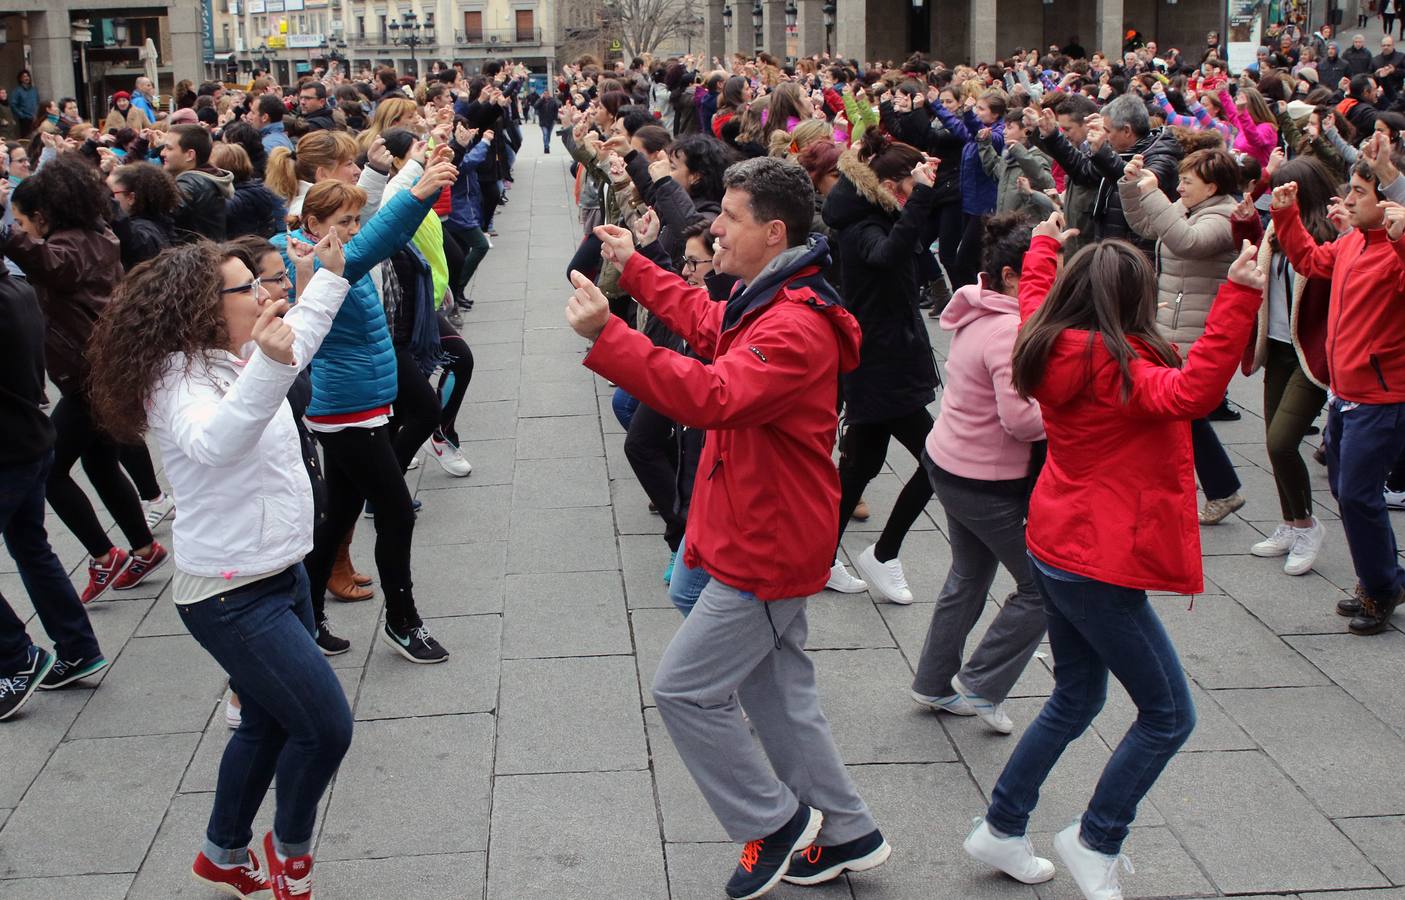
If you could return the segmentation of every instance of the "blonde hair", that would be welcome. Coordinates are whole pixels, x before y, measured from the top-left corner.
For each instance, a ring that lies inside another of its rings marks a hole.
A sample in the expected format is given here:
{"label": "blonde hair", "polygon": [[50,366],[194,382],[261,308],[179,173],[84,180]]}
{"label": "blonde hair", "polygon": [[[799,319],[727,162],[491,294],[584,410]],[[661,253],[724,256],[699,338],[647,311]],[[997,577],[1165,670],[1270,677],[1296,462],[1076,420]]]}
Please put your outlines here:
{"label": "blonde hair", "polygon": [[218,168],[230,171],[236,182],[242,182],[252,177],[252,163],[244,146],[222,142],[214,143],[211,155],[211,164]]}
{"label": "blonde hair", "polygon": [[359,145],[361,150],[367,150],[377,137],[394,127],[399,120],[407,115],[419,113],[419,106],[415,101],[406,97],[388,97],[379,102],[367,127],[361,134]]}
{"label": "blonde hair", "polygon": [[266,164],[264,183],[276,194],[290,203],[297,195],[299,181],[314,182],[318,168],[332,169],[355,159],[359,151],[356,140],[345,132],[326,130],[309,132],[299,140],[293,153],[280,146],[271,151]]}
{"label": "blonde hair", "polygon": [[789,133],[779,130],[772,133],[768,148],[770,157],[790,158],[798,155],[806,146],[820,140],[833,140],[833,127],[827,120],[810,118],[801,122]]}

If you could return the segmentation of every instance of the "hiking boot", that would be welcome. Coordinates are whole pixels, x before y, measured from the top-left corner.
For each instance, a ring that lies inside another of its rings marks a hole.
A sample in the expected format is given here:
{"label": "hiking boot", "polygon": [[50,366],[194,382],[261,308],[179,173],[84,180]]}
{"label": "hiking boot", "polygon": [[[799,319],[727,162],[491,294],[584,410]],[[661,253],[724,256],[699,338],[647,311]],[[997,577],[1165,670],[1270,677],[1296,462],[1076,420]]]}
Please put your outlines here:
{"label": "hiking boot", "polygon": [[1388,599],[1377,599],[1363,593],[1361,602],[1362,608],[1360,613],[1351,619],[1348,626],[1351,633],[1363,636],[1377,634],[1389,628],[1389,620],[1396,609],[1405,599],[1405,589],[1401,589]]}
{"label": "hiking boot", "polygon": [[801,803],[789,822],[768,836],[748,842],[743,849],[737,868],[725,888],[726,895],[733,900],[746,900],[764,895],[774,887],[788,871],[794,854],[811,845],[818,834],[823,821],[822,813]]}
{"label": "hiking boot", "polygon": [[825,847],[813,845],[794,855],[787,873],[781,877],[785,882],[808,886],[828,882],[842,875],[845,871],[858,872],[865,871],[878,867],[888,860],[892,847],[876,829],[868,834],[843,844]]}
{"label": "hiking boot", "polygon": [[1365,596],[1365,590],[1358,582],[1354,589],[1353,595],[1349,598],[1343,598],[1337,601],[1336,610],[1338,615],[1349,618],[1353,618],[1361,614],[1363,607],[1362,601]]}

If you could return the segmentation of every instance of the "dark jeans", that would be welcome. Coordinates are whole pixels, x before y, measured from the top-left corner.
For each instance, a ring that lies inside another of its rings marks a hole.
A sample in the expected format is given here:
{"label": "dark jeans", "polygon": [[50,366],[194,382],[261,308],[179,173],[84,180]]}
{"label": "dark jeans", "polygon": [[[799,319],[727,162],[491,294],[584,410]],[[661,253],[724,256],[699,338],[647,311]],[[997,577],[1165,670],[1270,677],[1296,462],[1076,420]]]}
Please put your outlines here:
{"label": "dark jeans", "polygon": [[1191,434],[1196,473],[1207,500],[1225,499],[1240,491],[1241,484],[1233,465],[1208,419],[1202,418],[1191,421]]}
{"label": "dark jeans", "polygon": [[121,470],[119,445],[97,429],[85,397],[65,394],[54,407],[52,419],[56,432],[53,466],[48,476],[47,499],[56,514],[93,557],[101,557],[113,549],[113,544],[100,522],[90,500],[70,474],[74,463],[81,460],[84,471],[98,496],[115,520],[131,548],[139,549],[150,545],[152,539],[137,492]]}
{"label": "dark jeans", "polygon": [[280,573],[206,600],[178,606],[183,623],[200,644],[230,676],[230,686],[240,697],[241,723],[224,748],[207,833],[206,853],[214,862],[242,862],[252,838],[252,822],[276,775],[276,805],[273,830],[280,852],[288,857],[310,853],[318,803],[351,743],[352,716],[341,684],[313,639],[314,621],[307,576],[300,564]]}
{"label": "dark jeans", "polygon": [[1282,515],[1285,522],[1310,518],[1313,510],[1310,476],[1300,451],[1302,441],[1326,400],[1326,391],[1309,380],[1303,371],[1292,344],[1269,339],[1264,371],[1264,409],[1266,420],[1266,444],[1279,496]]}
{"label": "dark jeans", "polygon": [[1388,489],[1394,492],[1405,492],[1405,452],[1403,452],[1396,460],[1387,479],[1386,485]]}
{"label": "dark jeans", "polygon": [[841,485],[840,515],[836,545],[842,538],[848,521],[869,482],[879,474],[886,459],[890,437],[895,438],[912,454],[919,464],[899,495],[875,547],[875,557],[882,562],[890,561],[899,554],[903,540],[932,496],[931,484],[920,463],[924,452],[925,440],[933,425],[933,419],[925,407],[896,418],[879,422],[849,424],[842,439],[839,469]]}
{"label": "dark jeans", "polygon": [[440,406],[435,390],[420,370],[407,349],[396,347],[398,390],[389,424],[395,456],[403,474],[415,454],[437,428],[439,423]]}
{"label": "dark jeans", "polygon": [[456,420],[473,375],[474,359],[471,349],[464,338],[444,315],[440,314],[438,318],[441,346],[449,361],[445,363],[437,385],[437,390],[440,407],[438,432],[456,446],[461,443],[456,429]]}
{"label": "dark jeans", "polygon": [[541,128],[544,148],[544,152],[550,153],[551,146],[551,142],[554,126],[543,124]]}
{"label": "dark jeans", "polygon": [[323,450],[328,498],[328,515],[314,530],[314,547],[305,560],[316,618],[322,618],[326,586],[338,547],[351,530],[366,500],[374,505],[376,535],[375,556],[380,583],[385,596],[387,621],[397,629],[420,625],[412,594],[411,565],[411,544],[415,522],[410,494],[386,427],[352,428],[317,434]]}
{"label": "dark jeans", "polygon": [[[944,697],[953,694],[952,678],[958,674],[968,690],[996,704],[1004,701],[1031,659],[1045,631],[1044,601],[1033,579],[1025,541],[1025,523],[1028,507],[1028,480],[980,481],[945,473],[925,452],[921,461],[945,513],[952,552],[951,566],[936,603],[912,687],[922,695]],[[999,565],[1004,565],[1017,583],[964,667],[962,658],[967,639],[983,611]]]}
{"label": "dark jeans", "polygon": [[465,229],[451,223],[451,220],[445,220],[445,229],[463,250],[463,264],[453,282],[454,292],[457,297],[462,297],[481,262],[490,250],[488,239],[483,230],[477,227]]}
{"label": "dark jeans", "polygon": [[640,484],[665,523],[664,538],[671,551],[677,551],[685,528],[685,519],[678,511],[678,456],[674,422],[641,402],[634,411],[628,425],[624,446],[625,455]]}
{"label": "dark jeans", "polygon": [[1031,558],[1033,576],[1045,598],[1049,637],[1055,665],[1053,692],[1012,753],[994,789],[986,820],[993,828],[1010,835],[1023,835],[1041,787],[1066,747],[1086,730],[1104,705],[1109,671],[1119,680],[1135,703],[1139,713],[1105,766],[1081,823],[1082,840],[1098,852],[1117,855],[1141,800],[1194,729],[1196,716],[1188,685],[1175,650],[1145,592],[1090,580],[1069,581],[1046,574]]}
{"label": "dark jeans", "polygon": [[[69,661],[99,655],[99,646],[84,609],[63,567],[50,546],[44,524],[46,481],[54,458],[50,452],[43,459],[21,465],[0,466],[0,528],[8,551],[18,568],[21,580],[46,633],[53,642],[57,657]],[[12,673],[26,666],[31,642],[24,625],[0,594],[0,673]]]}
{"label": "dark jeans", "polygon": [[1380,599],[1394,597],[1405,585],[1405,573],[1400,566],[1395,535],[1382,492],[1383,485],[1395,462],[1405,450],[1405,403],[1387,404],[1346,404],[1335,398],[1328,406],[1327,433],[1328,476],[1333,495],[1337,500],[1344,530],[1358,580],[1369,596]]}

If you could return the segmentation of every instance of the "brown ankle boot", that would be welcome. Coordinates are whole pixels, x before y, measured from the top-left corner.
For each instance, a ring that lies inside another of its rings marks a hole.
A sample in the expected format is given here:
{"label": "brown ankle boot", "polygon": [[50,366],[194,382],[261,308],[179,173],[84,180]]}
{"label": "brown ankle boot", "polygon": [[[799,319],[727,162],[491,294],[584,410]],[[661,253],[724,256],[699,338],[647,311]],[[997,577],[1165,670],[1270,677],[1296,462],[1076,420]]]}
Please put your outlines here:
{"label": "brown ankle boot", "polygon": [[349,552],[351,536],[350,533],[338,549],[327,585],[327,591],[334,599],[345,602],[363,601],[374,597],[374,592],[358,583],[358,575],[351,564]]}

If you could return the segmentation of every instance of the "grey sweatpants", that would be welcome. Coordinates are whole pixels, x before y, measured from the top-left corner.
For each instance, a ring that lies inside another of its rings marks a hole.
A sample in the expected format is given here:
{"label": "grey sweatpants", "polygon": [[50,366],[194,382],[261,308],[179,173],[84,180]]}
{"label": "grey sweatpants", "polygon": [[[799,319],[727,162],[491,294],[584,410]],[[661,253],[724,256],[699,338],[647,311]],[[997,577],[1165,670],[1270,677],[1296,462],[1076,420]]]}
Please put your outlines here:
{"label": "grey sweatpants", "polygon": [[[803,650],[807,635],[806,598],[765,602],[712,578],[662,656],[652,687],[658,710],[685,765],[729,836],[738,843],[766,837],[787,823],[802,802],[821,811],[825,818],[817,843],[826,847],[844,843],[874,831],[876,825],[845,769],[820,706],[813,664]],[[743,705],[762,747],[758,749],[742,713]]]}
{"label": "grey sweatpants", "polygon": [[[963,685],[970,691],[994,703],[1003,702],[1026,667],[1047,627],[1043,599],[1032,577],[1025,541],[1026,499],[1023,491],[980,490],[974,482],[954,479],[933,472],[934,464],[924,457],[936,496],[946,511],[952,555],[951,567],[935,607],[912,689],[927,696],[948,696],[954,692],[950,680],[959,673]],[[962,656],[967,638],[980,617],[997,570],[1002,563],[1016,580],[1016,591],[1010,594],[968,662],[962,667]]]}

